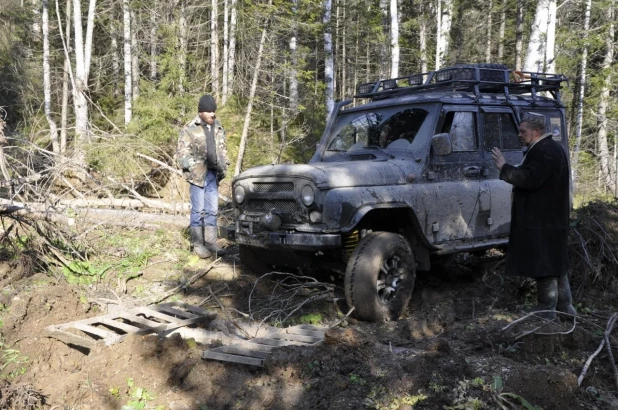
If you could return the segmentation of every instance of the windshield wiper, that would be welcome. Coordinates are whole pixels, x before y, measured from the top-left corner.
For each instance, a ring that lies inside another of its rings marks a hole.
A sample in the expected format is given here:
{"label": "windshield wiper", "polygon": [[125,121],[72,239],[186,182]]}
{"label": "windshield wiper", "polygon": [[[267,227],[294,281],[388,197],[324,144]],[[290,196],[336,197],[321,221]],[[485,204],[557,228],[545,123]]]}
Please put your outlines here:
{"label": "windshield wiper", "polygon": [[396,157],[395,156],[389,153],[382,148],[378,146],[374,145],[363,146],[364,149],[370,148],[371,149],[376,149],[382,152],[390,158],[392,159]]}
{"label": "windshield wiper", "polygon": [[349,157],[350,157],[350,154],[346,151],[348,150],[342,149],[329,149],[325,150],[328,152],[333,152],[342,153]]}

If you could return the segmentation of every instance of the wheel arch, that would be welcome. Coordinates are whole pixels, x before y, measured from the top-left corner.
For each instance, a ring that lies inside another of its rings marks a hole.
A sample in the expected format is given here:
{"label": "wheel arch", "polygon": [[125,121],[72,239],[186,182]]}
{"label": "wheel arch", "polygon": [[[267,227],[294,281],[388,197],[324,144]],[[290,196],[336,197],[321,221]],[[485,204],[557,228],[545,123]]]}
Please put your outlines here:
{"label": "wheel arch", "polygon": [[375,231],[383,231],[401,234],[409,243],[414,253],[418,270],[426,271],[430,269],[430,253],[437,249],[428,240],[423,231],[416,213],[409,205],[402,203],[395,203],[391,204],[369,205],[359,208],[352,218],[349,224],[341,229],[344,234],[354,230],[367,229],[371,229]]}

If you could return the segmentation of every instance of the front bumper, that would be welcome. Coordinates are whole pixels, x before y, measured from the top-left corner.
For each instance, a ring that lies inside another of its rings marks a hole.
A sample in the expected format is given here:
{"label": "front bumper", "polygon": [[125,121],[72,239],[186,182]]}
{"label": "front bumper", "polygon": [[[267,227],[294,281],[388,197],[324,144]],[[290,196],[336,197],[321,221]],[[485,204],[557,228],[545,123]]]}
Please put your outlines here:
{"label": "front bumper", "polygon": [[270,232],[264,231],[256,233],[252,233],[252,224],[244,224],[239,221],[234,225],[220,228],[220,236],[236,241],[239,244],[264,248],[273,247],[286,248],[298,250],[316,250],[335,249],[341,247],[341,234],[305,233],[277,231]]}

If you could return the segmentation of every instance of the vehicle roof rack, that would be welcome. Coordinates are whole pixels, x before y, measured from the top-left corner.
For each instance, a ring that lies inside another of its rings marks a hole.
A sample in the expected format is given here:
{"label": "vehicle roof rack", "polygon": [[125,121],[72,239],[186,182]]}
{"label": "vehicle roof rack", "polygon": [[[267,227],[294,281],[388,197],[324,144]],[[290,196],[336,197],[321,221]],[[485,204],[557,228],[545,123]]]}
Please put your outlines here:
{"label": "vehicle roof rack", "polygon": [[543,73],[491,68],[471,65],[463,65],[444,68],[440,70],[389,79],[379,80],[375,82],[358,84],[354,98],[367,98],[376,100],[417,93],[429,90],[460,91],[473,92],[477,99],[481,98],[482,92],[488,93],[504,93],[508,102],[511,94],[530,94],[534,104],[538,98],[538,93],[549,92],[555,100],[561,103],[560,91],[563,82],[568,82],[568,78],[561,74]]}

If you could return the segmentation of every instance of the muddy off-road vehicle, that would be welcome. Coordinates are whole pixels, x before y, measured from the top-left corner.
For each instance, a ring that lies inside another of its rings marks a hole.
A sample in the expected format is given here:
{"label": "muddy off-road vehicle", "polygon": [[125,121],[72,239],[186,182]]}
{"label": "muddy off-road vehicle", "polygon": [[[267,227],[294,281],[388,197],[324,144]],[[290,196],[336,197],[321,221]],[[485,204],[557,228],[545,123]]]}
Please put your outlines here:
{"label": "muddy off-road vehicle", "polygon": [[561,84],[567,80],[563,75],[512,71],[500,64],[462,64],[436,71],[357,85],[356,105],[350,100],[337,103],[309,164],[259,166],[247,170],[234,179],[232,188],[235,211],[235,239],[240,247],[242,263],[259,268],[314,266],[342,275],[348,307],[355,307],[355,315],[363,320],[378,321],[398,318],[410,299],[417,270],[430,270],[430,256],[477,251],[506,245],[510,226],[511,186],[500,180],[490,152],[491,147],[499,147],[510,164],[519,164],[524,156],[518,136],[518,124],[524,113],[532,111],[544,114],[554,139],[568,149],[564,107],[560,99]]}

